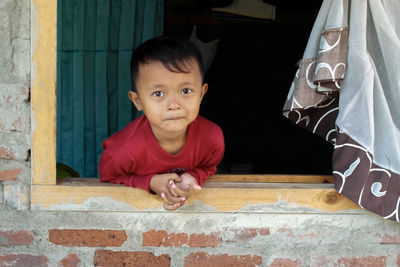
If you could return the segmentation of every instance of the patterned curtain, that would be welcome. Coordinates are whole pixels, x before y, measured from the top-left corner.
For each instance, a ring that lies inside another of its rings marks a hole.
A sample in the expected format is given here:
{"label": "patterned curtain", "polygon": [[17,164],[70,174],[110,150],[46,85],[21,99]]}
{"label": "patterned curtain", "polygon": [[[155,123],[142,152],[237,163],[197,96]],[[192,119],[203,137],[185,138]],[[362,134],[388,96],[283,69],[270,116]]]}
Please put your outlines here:
{"label": "patterned curtain", "polygon": [[128,91],[131,87],[130,76],[130,57],[133,49],[146,40],[155,36],[162,34],[163,28],[164,0],[58,0],[58,15],[57,94],[57,161],[68,165],[85,177],[97,177],[99,157],[102,151],[101,142],[110,135],[121,129],[137,116],[133,107],[127,96]]}
{"label": "patterned curtain", "polygon": [[305,51],[283,109],[283,114],[295,123],[321,136],[334,145],[332,164],[336,189],[361,207],[376,213],[387,219],[399,221],[400,187],[400,38],[400,20],[398,16],[400,9],[400,2],[396,0],[324,0],[313,28]]}

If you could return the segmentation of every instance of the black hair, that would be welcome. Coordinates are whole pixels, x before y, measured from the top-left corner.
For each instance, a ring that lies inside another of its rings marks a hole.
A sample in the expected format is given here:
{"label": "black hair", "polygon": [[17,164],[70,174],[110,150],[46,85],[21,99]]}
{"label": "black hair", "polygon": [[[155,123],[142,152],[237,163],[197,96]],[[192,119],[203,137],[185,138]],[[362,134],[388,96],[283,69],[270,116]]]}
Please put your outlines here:
{"label": "black hair", "polygon": [[178,36],[159,36],[146,41],[136,48],[132,54],[130,66],[131,72],[132,90],[136,93],[136,83],[139,71],[140,64],[147,64],[156,61],[160,62],[170,71],[188,73],[187,66],[189,60],[194,60],[197,62],[201,75],[203,81],[204,77],[204,71],[201,53],[189,39]]}

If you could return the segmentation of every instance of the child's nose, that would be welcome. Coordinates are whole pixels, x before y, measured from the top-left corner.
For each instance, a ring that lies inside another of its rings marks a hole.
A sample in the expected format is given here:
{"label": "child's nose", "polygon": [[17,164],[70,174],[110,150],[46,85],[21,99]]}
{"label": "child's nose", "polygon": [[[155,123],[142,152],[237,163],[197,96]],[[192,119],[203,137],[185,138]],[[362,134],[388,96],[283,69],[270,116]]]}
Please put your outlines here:
{"label": "child's nose", "polygon": [[177,102],[177,97],[175,96],[171,96],[168,103],[168,110],[176,110],[180,109],[180,105],[178,101]]}

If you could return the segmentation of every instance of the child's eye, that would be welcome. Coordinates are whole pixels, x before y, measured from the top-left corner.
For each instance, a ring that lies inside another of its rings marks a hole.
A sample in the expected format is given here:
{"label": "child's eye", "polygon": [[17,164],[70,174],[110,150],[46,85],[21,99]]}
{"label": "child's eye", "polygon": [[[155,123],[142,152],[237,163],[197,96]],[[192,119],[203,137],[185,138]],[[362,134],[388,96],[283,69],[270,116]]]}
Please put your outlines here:
{"label": "child's eye", "polygon": [[164,93],[160,91],[155,91],[155,93],[154,91],[152,95],[157,96],[155,97],[160,97],[164,95]]}
{"label": "child's eye", "polygon": [[189,88],[186,88],[182,89],[181,93],[184,94],[190,94],[192,91],[193,90]]}

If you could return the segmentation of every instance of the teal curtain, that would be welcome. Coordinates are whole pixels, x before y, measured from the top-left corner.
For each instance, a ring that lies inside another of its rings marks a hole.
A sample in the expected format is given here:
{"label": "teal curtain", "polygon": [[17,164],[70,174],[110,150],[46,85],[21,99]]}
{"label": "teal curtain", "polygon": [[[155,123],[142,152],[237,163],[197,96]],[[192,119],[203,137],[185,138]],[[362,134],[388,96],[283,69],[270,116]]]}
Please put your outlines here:
{"label": "teal curtain", "polygon": [[163,28],[164,0],[58,0],[58,13],[57,92],[57,161],[68,165],[85,177],[98,177],[98,162],[102,149],[101,144],[104,139],[121,129],[139,115],[128,98],[127,93],[131,89],[130,74],[130,58],[133,49],[146,40],[162,34]]}

